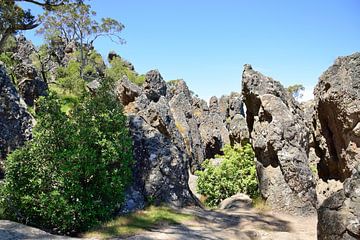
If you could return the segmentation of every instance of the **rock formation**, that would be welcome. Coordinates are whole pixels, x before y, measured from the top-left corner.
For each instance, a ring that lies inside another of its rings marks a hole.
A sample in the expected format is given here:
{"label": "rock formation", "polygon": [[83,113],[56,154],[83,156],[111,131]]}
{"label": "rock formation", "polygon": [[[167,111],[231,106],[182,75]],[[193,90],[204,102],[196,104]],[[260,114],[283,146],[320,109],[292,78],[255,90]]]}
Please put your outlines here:
{"label": "rock formation", "polygon": [[31,138],[32,119],[31,115],[27,112],[26,105],[22,102],[18,93],[15,87],[8,76],[6,72],[4,67],[0,63],[0,178],[2,178],[3,173],[2,168],[3,162],[7,154],[23,144],[27,140]]}
{"label": "rock formation", "polygon": [[327,240],[352,240],[360,239],[360,165],[356,171],[355,169],[353,175],[344,181],[344,188],[340,190],[324,201],[324,202],[318,210],[318,224],[317,228],[318,232],[318,239]]}
{"label": "rock formation", "polygon": [[253,70],[250,65],[245,65],[242,82],[242,92],[247,111],[246,116],[251,140],[257,160],[257,170],[259,181],[261,194],[272,208],[296,214],[306,214],[314,212],[314,207],[316,203],[315,182],[312,174],[310,170],[307,154],[308,150],[308,130],[305,125],[302,111],[294,100],[285,90],[280,83]]}
{"label": "rock formation", "polygon": [[34,45],[23,36],[19,36],[16,40],[16,47],[14,51],[13,57],[16,63],[14,67],[14,74],[17,80],[18,84],[19,92],[25,102],[29,106],[33,106],[35,100],[41,96],[47,96],[48,85],[45,81],[39,77],[38,73],[33,64],[31,57],[36,51]]}
{"label": "rock formation", "polygon": [[[158,71],[151,71],[146,74],[146,79],[143,88],[136,86],[125,78],[118,82],[116,90],[119,100],[123,103],[126,113],[129,117],[129,124],[130,130],[134,143],[134,156],[135,160],[134,175],[134,183],[127,193],[127,197],[124,212],[131,211],[135,209],[143,207],[144,201],[158,203],[163,202],[178,207],[197,204],[197,201],[191,192],[188,185],[188,172],[190,161],[190,157],[186,150],[182,135],[179,130],[170,105],[166,97],[167,93],[167,85]],[[176,117],[180,118],[181,112]]]}
{"label": "rock formation", "polygon": [[325,180],[330,179],[337,179],[343,181],[350,176],[352,170],[360,160],[360,53],[356,53],[346,57],[339,57],[332,66],[322,74],[314,91],[316,102],[316,118],[319,135],[316,140],[318,144],[317,152],[320,159],[318,168],[320,178]]}

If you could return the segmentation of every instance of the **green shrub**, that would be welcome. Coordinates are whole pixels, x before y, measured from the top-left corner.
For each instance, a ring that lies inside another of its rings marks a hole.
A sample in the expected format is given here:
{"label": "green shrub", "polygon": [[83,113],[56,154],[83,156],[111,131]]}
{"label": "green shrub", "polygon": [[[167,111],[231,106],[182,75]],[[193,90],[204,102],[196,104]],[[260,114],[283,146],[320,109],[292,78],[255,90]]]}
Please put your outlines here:
{"label": "green shrub", "polygon": [[33,131],[33,139],[26,143],[24,147],[17,150],[8,156],[5,165],[6,175],[2,192],[1,203],[7,218],[59,233],[71,234],[86,230],[104,220],[108,220],[124,199],[124,191],[131,179],[132,149],[132,143],[126,127],[126,118],[122,113],[122,109],[115,97],[107,91],[112,86],[103,86],[95,96],[85,96],[71,112],[68,116],[60,110],[60,100],[52,93],[45,99],[41,99],[37,108],[37,123]]}
{"label": "green shrub", "polygon": [[222,162],[217,166],[213,165],[209,160],[205,160],[202,166],[205,170],[195,172],[198,177],[197,184],[199,193],[205,196],[205,204],[211,207],[218,205],[223,200],[239,192],[247,194],[253,197],[258,196],[258,185],[254,157],[254,153],[250,144],[246,144],[245,146],[236,145],[233,147],[227,144],[223,149],[224,155],[222,156],[218,155],[217,158],[223,158]]}
{"label": "green shrub", "polygon": [[142,85],[145,81],[145,76],[143,75],[139,75],[135,72],[129,69],[121,58],[117,57],[115,57],[110,63],[111,67],[107,69],[106,70],[106,76],[116,81],[121,79],[124,75],[126,75],[130,81],[138,85]]}
{"label": "green shrub", "polygon": [[81,64],[78,62],[74,61],[70,61],[66,67],[59,67],[57,70],[56,77],[58,85],[65,91],[72,94],[79,96],[83,94],[84,93],[86,84],[80,74],[80,70]]}

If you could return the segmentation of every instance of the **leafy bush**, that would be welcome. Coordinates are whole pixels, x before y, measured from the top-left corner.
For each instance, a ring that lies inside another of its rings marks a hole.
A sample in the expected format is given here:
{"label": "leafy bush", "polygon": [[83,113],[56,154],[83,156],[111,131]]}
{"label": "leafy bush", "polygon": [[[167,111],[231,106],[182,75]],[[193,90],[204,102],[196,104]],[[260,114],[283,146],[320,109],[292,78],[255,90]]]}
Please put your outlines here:
{"label": "leafy bush", "polygon": [[206,197],[205,203],[212,207],[218,205],[223,200],[237,193],[241,192],[254,197],[258,195],[258,185],[254,157],[254,153],[250,144],[246,144],[245,146],[236,145],[233,147],[227,144],[223,149],[224,155],[222,156],[218,155],[217,158],[223,158],[222,162],[217,166],[213,165],[210,160],[205,160],[201,166],[205,169],[202,171],[197,171],[198,178],[197,182],[198,188],[198,192]]}
{"label": "leafy bush", "polygon": [[132,143],[126,127],[126,118],[122,113],[122,108],[108,89],[112,86],[102,86],[95,96],[85,96],[73,110],[67,115],[60,110],[60,101],[53,92],[45,99],[41,99],[37,111],[37,123],[33,131],[33,139],[26,143],[24,147],[17,150],[8,156],[5,165],[6,174],[2,194],[1,201],[6,217],[21,222],[59,233],[70,234],[88,229],[101,221],[109,219],[115,210],[119,208],[124,199],[124,190],[131,180],[132,148]]}
{"label": "leafy bush", "polygon": [[70,61],[66,67],[58,67],[56,76],[57,82],[62,89],[67,92],[78,96],[83,94],[85,90],[85,82],[81,76],[80,74],[80,70],[81,64],[78,62],[74,61]]}
{"label": "leafy bush", "polygon": [[116,81],[119,80],[125,75],[129,78],[130,81],[138,85],[142,85],[143,84],[145,80],[145,76],[143,75],[139,75],[135,72],[129,69],[121,58],[117,57],[115,57],[110,63],[111,67],[106,70],[106,76]]}

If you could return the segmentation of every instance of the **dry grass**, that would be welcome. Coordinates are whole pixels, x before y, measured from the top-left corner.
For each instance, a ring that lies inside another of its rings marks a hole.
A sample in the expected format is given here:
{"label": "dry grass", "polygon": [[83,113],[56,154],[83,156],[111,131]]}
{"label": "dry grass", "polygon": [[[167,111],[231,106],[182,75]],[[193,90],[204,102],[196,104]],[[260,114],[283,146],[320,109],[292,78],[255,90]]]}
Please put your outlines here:
{"label": "dry grass", "polygon": [[145,210],[119,217],[83,234],[82,233],[82,237],[96,239],[106,239],[118,237],[126,237],[134,235],[142,232],[143,231],[148,230],[166,225],[175,224],[180,224],[186,221],[193,220],[196,218],[191,215],[180,213],[170,208],[166,207],[157,207],[151,206]]}

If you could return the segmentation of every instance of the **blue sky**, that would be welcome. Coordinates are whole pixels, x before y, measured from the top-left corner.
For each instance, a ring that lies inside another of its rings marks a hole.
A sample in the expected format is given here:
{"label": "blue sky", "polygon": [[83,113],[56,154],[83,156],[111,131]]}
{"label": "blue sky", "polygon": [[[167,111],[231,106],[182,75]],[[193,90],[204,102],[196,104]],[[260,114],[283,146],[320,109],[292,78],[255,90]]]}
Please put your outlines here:
{"label": "blue sky", "polygon": [[[286,86],[298,83],[303,84],[308,91],[304,95],[309,95],[318,78],[334,61],[337,56],[344,56],[360,50],[360,0],[354,0],[251,0],[196,0],[141,0],[93,0],[89,2],[99,17],[109,17],[117,19],[124,24],[126,29],[120,35],[128,42],[124,45],[117,45],[105,38],[95,42],[95,46],[105,57],[110,50],[115,50],[124,58],[132,62],[139,73],[145,73],[152,69],[158,69],[166,80],[183,78],[190,88],[202,98],[207,99],[214,95],[218,96],[241,90],[241,74],[245,63],[252,64],[253,68],[279,81]],[[38,45],[41,40],[32,33],[27,31],[26,36]]]}

